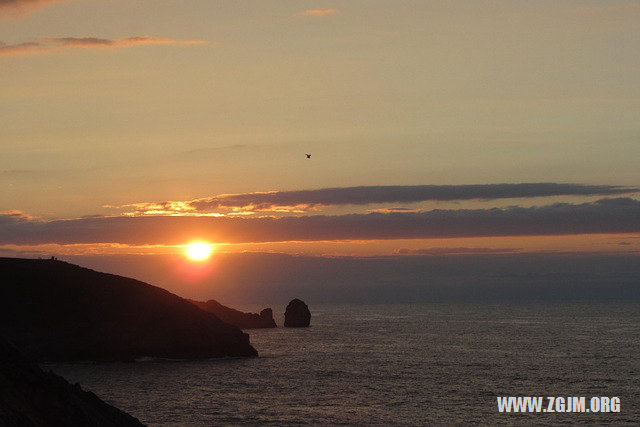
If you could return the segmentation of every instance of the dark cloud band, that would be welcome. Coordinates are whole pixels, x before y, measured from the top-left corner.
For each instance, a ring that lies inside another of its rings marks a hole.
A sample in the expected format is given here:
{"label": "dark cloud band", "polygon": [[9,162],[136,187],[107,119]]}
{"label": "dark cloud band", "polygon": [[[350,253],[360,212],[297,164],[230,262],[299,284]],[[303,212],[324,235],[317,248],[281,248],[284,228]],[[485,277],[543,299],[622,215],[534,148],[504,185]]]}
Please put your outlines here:
{"label": "dark cloud band", "polygon": [[362,205],[380,203],[408,203],[428,201],[448,201],[482,199],[524,198],[568,195],[586,196],[591,195],[614,195],[640,191],[640,189],[616,186],[551,183],[523,183],[519,184],[448,185],[379,186],[368,186],[318,189],[310,190],[236,194],[222,195],[188,202],[195,210],[206,211],[228,208],[250,208],[256,210],[266,210],[284,207],[346,205]]}
{"label": "dark cloud band", "polygon": [[614,198],[579,204],[557,204],[526,208],[518,207],[482,209],[435,210],[421,212],[356,214],[328,216],[323,215],[275,218],[271,217],[255,218],[154,216],[144,217],[95,217],[45,222],[36,221],[16,213],[0,216],[0,244],[89,243],[158,244],[182,244],[193,239],[204,239],[214,242],[238,243],[291,241],[400,239],[542,235],[596,234],[611,233],[640,233],[640,201],[629,198]]}

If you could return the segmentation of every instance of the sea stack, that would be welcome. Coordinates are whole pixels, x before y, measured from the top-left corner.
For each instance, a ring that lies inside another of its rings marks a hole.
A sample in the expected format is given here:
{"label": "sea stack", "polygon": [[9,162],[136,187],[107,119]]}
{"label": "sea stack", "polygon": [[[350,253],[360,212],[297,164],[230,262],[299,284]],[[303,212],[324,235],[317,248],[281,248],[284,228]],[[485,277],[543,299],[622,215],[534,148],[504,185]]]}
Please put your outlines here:
{"label": "sea stack", "polygon": [[311,315],[307,305],[301,300],[296,298],[289,302],[286,308],[284,326],[287,327],[309,327],[310,323]]}
{"label": "sea stack", "polygon": [[266,323],[273,326],[270,327],[276,327],[275,320],[274,322],[273,316],[273,312],[271,308],[266,308],[261,311],[259,315],[262,320]]}

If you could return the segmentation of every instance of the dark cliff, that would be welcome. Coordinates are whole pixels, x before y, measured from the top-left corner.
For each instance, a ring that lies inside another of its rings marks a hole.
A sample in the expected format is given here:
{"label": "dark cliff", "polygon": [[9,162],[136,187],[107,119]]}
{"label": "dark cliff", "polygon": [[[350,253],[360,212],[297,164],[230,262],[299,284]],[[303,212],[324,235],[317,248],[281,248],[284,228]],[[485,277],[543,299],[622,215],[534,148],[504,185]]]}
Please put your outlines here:
{"label": "dark cliff", "polygon": [[277,327],[272,314],[272,310],[269,308],[262,310],[260,314],[252,313],[247,313],[225,306],[214,300],[209,300],[204,302],[189,300],[192,303],[203,310],[214,314],[223,321],[236,326],[241,329],[268,328],[273,328]]}
{"label": "dark cliff", "polygon": [[168,291],[133,279],[97,272],[60,261],[6,258],[0,258],[0,332],[29,358],[39,361],[97,360],[101,361],[130,360],[145,356],[178,359],[235,356],[255,356],[258,352],[250,345],[248,335]]}
{"label": "dark cliff", "polygon": [[73,386],[61,377],[51,372],[45,372],[34,363],[25,358],[17,349],[0,337],[0,425],[8,427],[15,426],[143,426],[137,419],[102,401],[93,393],[82,390],[78,384]]}

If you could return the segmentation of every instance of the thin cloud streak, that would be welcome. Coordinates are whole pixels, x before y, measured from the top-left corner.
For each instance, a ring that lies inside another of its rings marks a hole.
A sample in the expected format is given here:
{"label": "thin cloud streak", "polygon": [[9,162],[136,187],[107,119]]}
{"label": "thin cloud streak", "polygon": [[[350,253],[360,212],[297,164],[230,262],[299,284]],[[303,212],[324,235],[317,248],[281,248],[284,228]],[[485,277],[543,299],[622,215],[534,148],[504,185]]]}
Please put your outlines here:
{"label": "thin cloud streak", "polygon": [[156,244],[180,244],[196,238],[218,243],[239,243],[338,240],[371,240],[546,235],[629,233],[640,233],[640,201],[629,198],[615,198],[580,204],[563,203],[527,208],[518,207],[479,209],[438,210],[403,213],[376,213],[327,216],[322,215],[294,217],[260,217],[256,218],[159,216],[139,217],[95,217],[45,222],[32,220],[19,213],[14,212],[0,217],[0,244],[33,245],[48,243],[66,244],[85,243]]}
{"label": "thin cloud streak", "polygon": [[330,8],[319,8],[317,9],[312,9],[306,10],[300,13],[300,15],[305,16],[323,16],[337,14],[340,12],[336,9]]}
{"label": "thin cloud streak", "polygon": [[79,37],[45,38],[38,41],[34,41],[10,45],[0,42],[0,56],[32,55],[43,54],[64,49],[79,48],[93,48],[112,49],[145,45],[179,45],[188,46],[201,44],[205,44],[207,41],[199,40],[177,40],[169,38],[165,38],[146,36],[134,36],[117,39],[108,39],[92,37]]}
{"label": "thin cloud streak", "polygon": [[0,15],[7,13],[14,17],[19,17],[33,11],[47,6],[53,4],[67,2],[73,0],[0,0]]}
{"label": "thin cloud streak", "polygon": [[396,250],[394,253],[398,255],[414,255],[419,256],[430,255],[434,256],[447,255],[458,255],[481,254],[504,254],[521,252],[523,248],[479,248],[457,247],[448,248],[444,247],[439,248],[430,248],[410,249],[404,248]]}
{"label": "thin cloud streak", "polygon": [[524,198],[558,196],[570,196],[614,195],[638,192],[640,189],[618,186],[551,183],[523,183],[519,184],[441,185],[385,186],[367,186],[317,189],[313,190],[264,192],[237,194],[225,194],[195,200],[178,202],[142,203],[121,206],[121,208],[133,208],[136,213],[144,214],[146,205],[156,207],[164,204],[168,210],[173,205],[179,205],[183,209],[195,212],[211,212],[219,210],[266,211],[308,211],[319,206],[362,205],[385,203],[412,203],[428,201],[450,201],[483,199],[487,200],[513,198]]}

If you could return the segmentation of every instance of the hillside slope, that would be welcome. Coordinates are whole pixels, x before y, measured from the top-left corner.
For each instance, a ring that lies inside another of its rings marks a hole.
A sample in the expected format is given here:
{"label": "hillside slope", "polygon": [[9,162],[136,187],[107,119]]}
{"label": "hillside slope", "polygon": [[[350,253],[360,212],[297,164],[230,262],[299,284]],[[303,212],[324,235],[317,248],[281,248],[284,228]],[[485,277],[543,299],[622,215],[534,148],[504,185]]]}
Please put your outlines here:
{"label": "hillside slope", "polygon": [[4,336],[28,357],[37,361],[98,360],[102,361],[131,360],[141,357],[152,357],[182,359],[233,356],[254,356],[258,353],[249,343],[249,337],[236,327],[225,323],[212,314],[202,311],[187,301],[165,290],[133,279],[98,272],[60,261],[7,258],[0,258],[0,333]]}
{"label": "hillside slope", "polygon": [[79,385],[73,386],[59,376],[51,372],[45,372],[34,363],[25,358],[17,349],[0,337],[0,425],[5,426],[86,426],[90,425],[101,426],[143,426],[137,419],[102,401],[95,394],[82,390]]}

